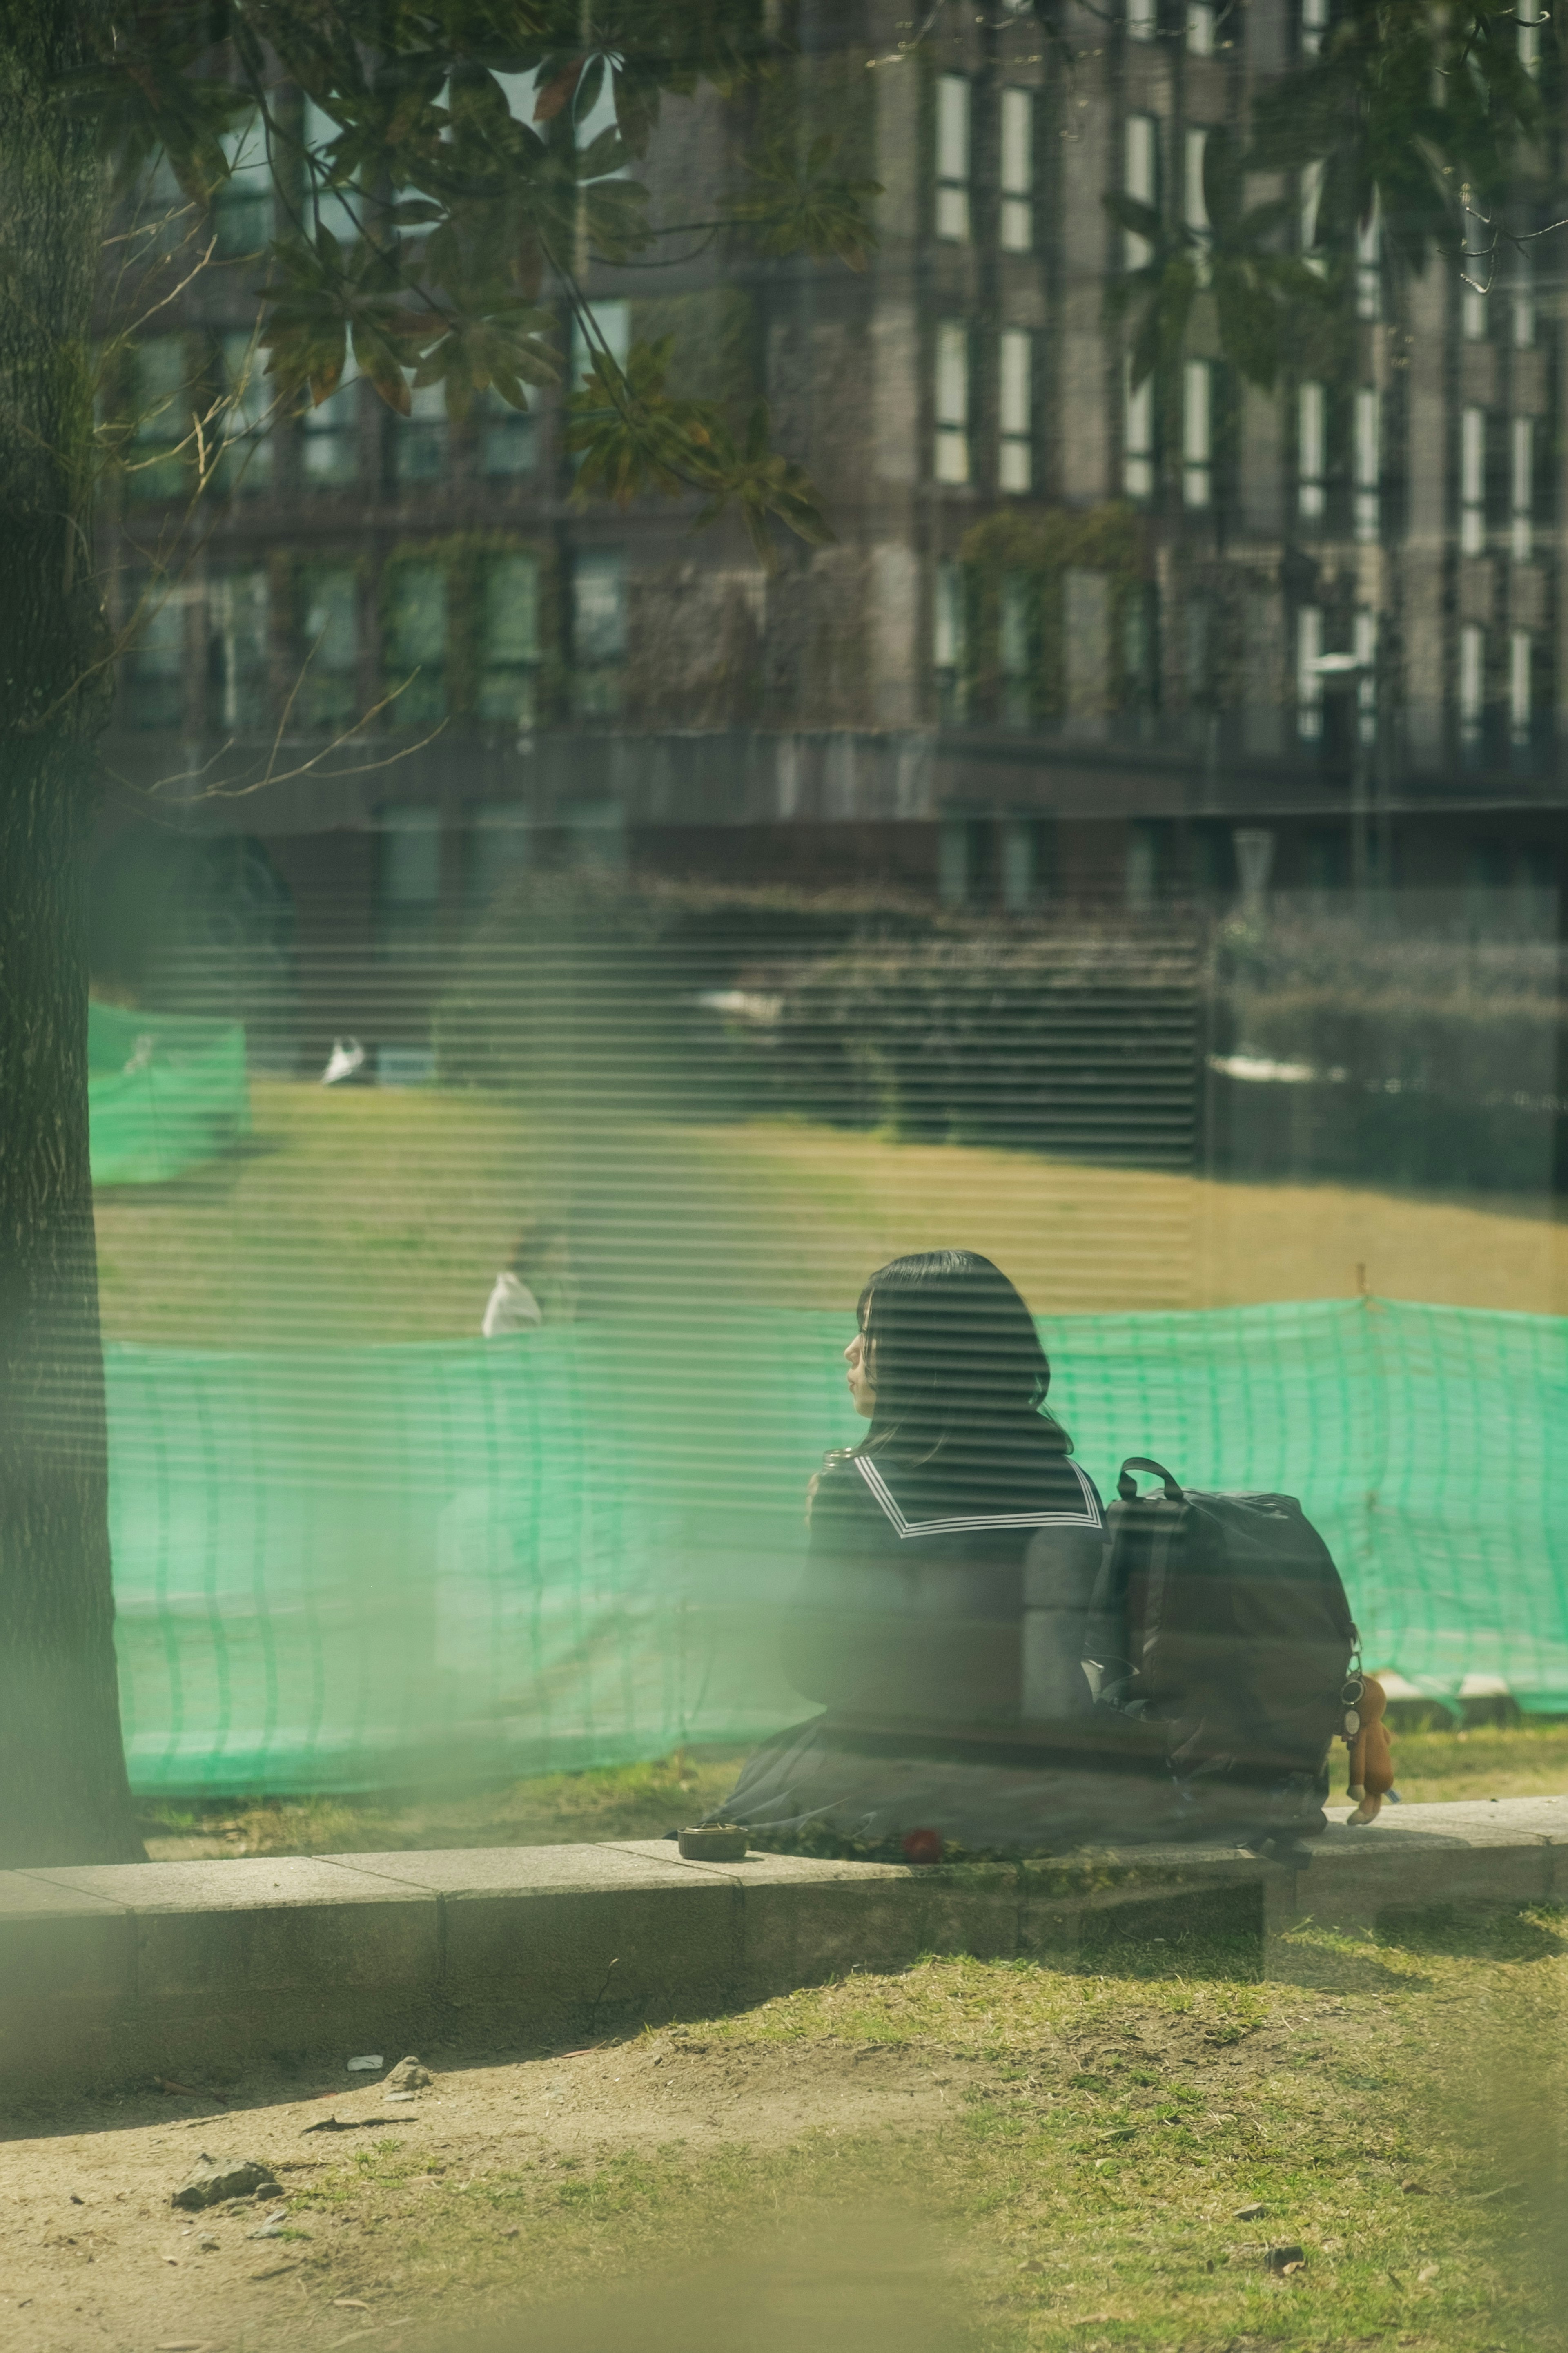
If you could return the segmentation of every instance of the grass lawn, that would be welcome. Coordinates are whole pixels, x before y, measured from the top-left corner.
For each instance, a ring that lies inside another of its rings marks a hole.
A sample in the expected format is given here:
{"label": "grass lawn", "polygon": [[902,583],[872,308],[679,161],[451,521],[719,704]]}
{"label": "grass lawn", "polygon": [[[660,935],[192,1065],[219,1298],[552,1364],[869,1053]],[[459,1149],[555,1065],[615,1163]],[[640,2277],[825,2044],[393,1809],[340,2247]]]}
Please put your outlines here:
{"label": "grass lawn", "polygon": [[[543,1777],[442,1801],[325,1798],[293,1800],[147,1803],[141,1816],[154,1860],[228,1854],[345,1852],[494,1845],[546,1844],[660,1836],[716,1807],[732,1786],[744,1751],[698,1747],[661,1760],[598,1771]],[[1568,1725],[1396,1734],[1398,1787],[1407,1803],[1552,1794],[1568,1789]],[[1342,1757],[1336,1751],[1332,1770],[1342,1779]]]}
{"label": "grass lawn", "polygon": [[[452,2042],[423,2052],[437,2080],[401,2113],[380,2110],[377,2085],[340,2079],[331,2111],[371,2125],[348,2144],[300,2137],[323,2111],[319,2075],[237,2077],[215,2104],[127,2092],[108,2113],[80,2102],[13,2122],[0,2147],[0,2194],[18,2214],[6,2291],[26,2305],[28,2353],[77,2353],[87,2298],[106,2344],[228,2345],[247,2353],[380,2341],[449,2353],[1321,2353],[1346,2347],[1499,2353],[1562,2343],[1561,2134],[1568,1936],[1547,1912],[1483,1922],[1427,1917],[1381,1941],[1302,1929],[1289,1942],[1289,1983],[1258,1981],[1255,1949],[1175,1921],[1071,1969],[944,1958],[891,1976],[853,1976],[738,2013],[658,2028],[577,2052],[495,2052]],[[248,2243],[254,2215],[216,2211],[202,2239],[168,2213],[168,2189],[195,2161],[195,2134],[208,2150],[252,2149],[276,2166],[285,2192],[270,2245]]]}
{"label": "grass lawn", "polygon": [[489,1096],[428,1090],[339,1090],[264,1078],[253,1083],[256,1131],[250,1148],[160,1187],[104,1188],[96,1200],[105,1332],[114,1338],[206,1347],[459,1339],[476,1334],[491,1280],[528,1217],[569,1211],[586,1304],[600,1313],[703,1298],[848,1311],[868,1270],[897,1252],[959,1240],[998,1259],[1042,1314],[1353,1295],[1360,1278],[1385,1295],[1534,1312],[1568,1311],[1568,1231],[1517,1205],[1413,1198],[1340,1187],[1238,1184],[1047,1161],[982,1147],[895,1144],[877,1135],[779,1120],[704,1129],[600,1124],[565,1146],[535,1130],[519,1107]]}

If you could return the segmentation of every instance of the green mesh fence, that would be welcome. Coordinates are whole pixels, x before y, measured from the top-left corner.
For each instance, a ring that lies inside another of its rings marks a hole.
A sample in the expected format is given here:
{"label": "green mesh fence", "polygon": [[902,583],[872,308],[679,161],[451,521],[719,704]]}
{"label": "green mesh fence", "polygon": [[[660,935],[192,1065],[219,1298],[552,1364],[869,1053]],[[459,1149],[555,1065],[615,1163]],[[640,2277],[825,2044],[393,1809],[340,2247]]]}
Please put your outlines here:
{"label": "green mesh fence", "polygon": [[[680,1331],[668,1323],[565,1326],[495,1343],[241,1356],[114,1345],[108,1352],[114,1537],[125,1721],[135,1786],[168,1793],[412,1786],[468,1774],[584,1767],[657,1755],[685,1740],[752,1738],[806,1712],[772,1668],[768,1612],[795,1574],[805,1482],[825,1448],[855,1436],[837,1356],[849,1327],[835,1314],[779,1311],[721,1315]],[[1468,1673],[1499,1676],[1528,1710],[1568,1710],[1568,1501],[1551,1474],[1550,1438],[1568,1390],[1568,1321],[1366,1299],[1198,1313],[1063,1317],[1042,1324],[1055,1368],[1052,1398],[1103,1491],[1126,1452],[1153,1452],[1194,1485],[1276,1488],[1299,1494],[1341,1562],[1373,1665],[1395,1669],[1432,1695],[1453,1694]]]}
{"label": "green mesh fence", "polygon": [[244,1027],[205,1018],[151,1014],[93,1003],[88,1011],[91,1172],[95,1185],[163,1183],[224,1150],[250,1126]]}

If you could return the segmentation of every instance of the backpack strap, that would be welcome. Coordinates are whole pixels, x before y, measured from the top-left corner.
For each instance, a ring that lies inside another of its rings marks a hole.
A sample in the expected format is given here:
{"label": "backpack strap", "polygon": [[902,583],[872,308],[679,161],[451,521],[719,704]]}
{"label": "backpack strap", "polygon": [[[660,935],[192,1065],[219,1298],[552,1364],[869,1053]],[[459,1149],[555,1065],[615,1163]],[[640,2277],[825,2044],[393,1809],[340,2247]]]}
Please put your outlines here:
{"label": "backpack strap", "polygon": [[1179,1504],[1185,1500],[1184,1492],[1173,1474],[1159,1462],[1150,1458],[1131,1457],[1125,1460],[1118,1477],[1118,1494],[1124,1503],[1137,1500],[1137,1482],[1130,1474],[1134,1472],[1142,1472],[1157,1477],[1163,1482],[1165,1501]]}

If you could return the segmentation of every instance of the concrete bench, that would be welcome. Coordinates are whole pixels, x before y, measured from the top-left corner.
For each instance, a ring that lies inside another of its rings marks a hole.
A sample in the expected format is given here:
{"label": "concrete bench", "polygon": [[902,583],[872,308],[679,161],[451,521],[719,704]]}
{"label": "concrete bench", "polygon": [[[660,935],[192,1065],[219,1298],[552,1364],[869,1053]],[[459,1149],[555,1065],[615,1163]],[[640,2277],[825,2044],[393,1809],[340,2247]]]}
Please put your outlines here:
{"label": "concrete bench", "polygon": [[745,2004],[848,1970],[893,1971],[928,1953],[1089,1963],[1193,1906],[1262,1940],[1266,1955],[1289,1973],[1280,1935],[1301,1919],[1367,1930],[1404,1909],[1568,1902],[1568,1797],[1398,1808],[1364,1831],[1333,1823],[1306,1871],[1285,1870],[1240,1850],[1177,1846],[1039,1862],[910,1867],[759,1856],[737,1863],[686,1862],[668,1841],[76,1867],[0,1873],[0,2087],[9,2092],[106,2087],[161,2075],[189,2083],[211,2068],[402,2052],[458,2040],[510,2050]]}

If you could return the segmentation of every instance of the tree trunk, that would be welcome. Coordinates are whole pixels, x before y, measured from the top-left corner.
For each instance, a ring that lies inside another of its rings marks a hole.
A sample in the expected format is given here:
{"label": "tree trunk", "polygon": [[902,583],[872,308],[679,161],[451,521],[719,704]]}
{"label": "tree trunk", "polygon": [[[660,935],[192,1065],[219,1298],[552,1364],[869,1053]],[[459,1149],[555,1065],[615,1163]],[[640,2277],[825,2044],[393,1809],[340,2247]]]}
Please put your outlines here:
{"label": "tree trunk", "polygon": [[89,1155],[85,864],[91,804],[91,741],[103,714],[103,634],[89,538],[92,444],[90,327],[105,191],[89,127],[62,102],[61,78],[82,62],[82,36],[99,6],[9,0],[0,35],[0,1866],[140,1860],[120,1727],[108,1520],[107,1445]]}

